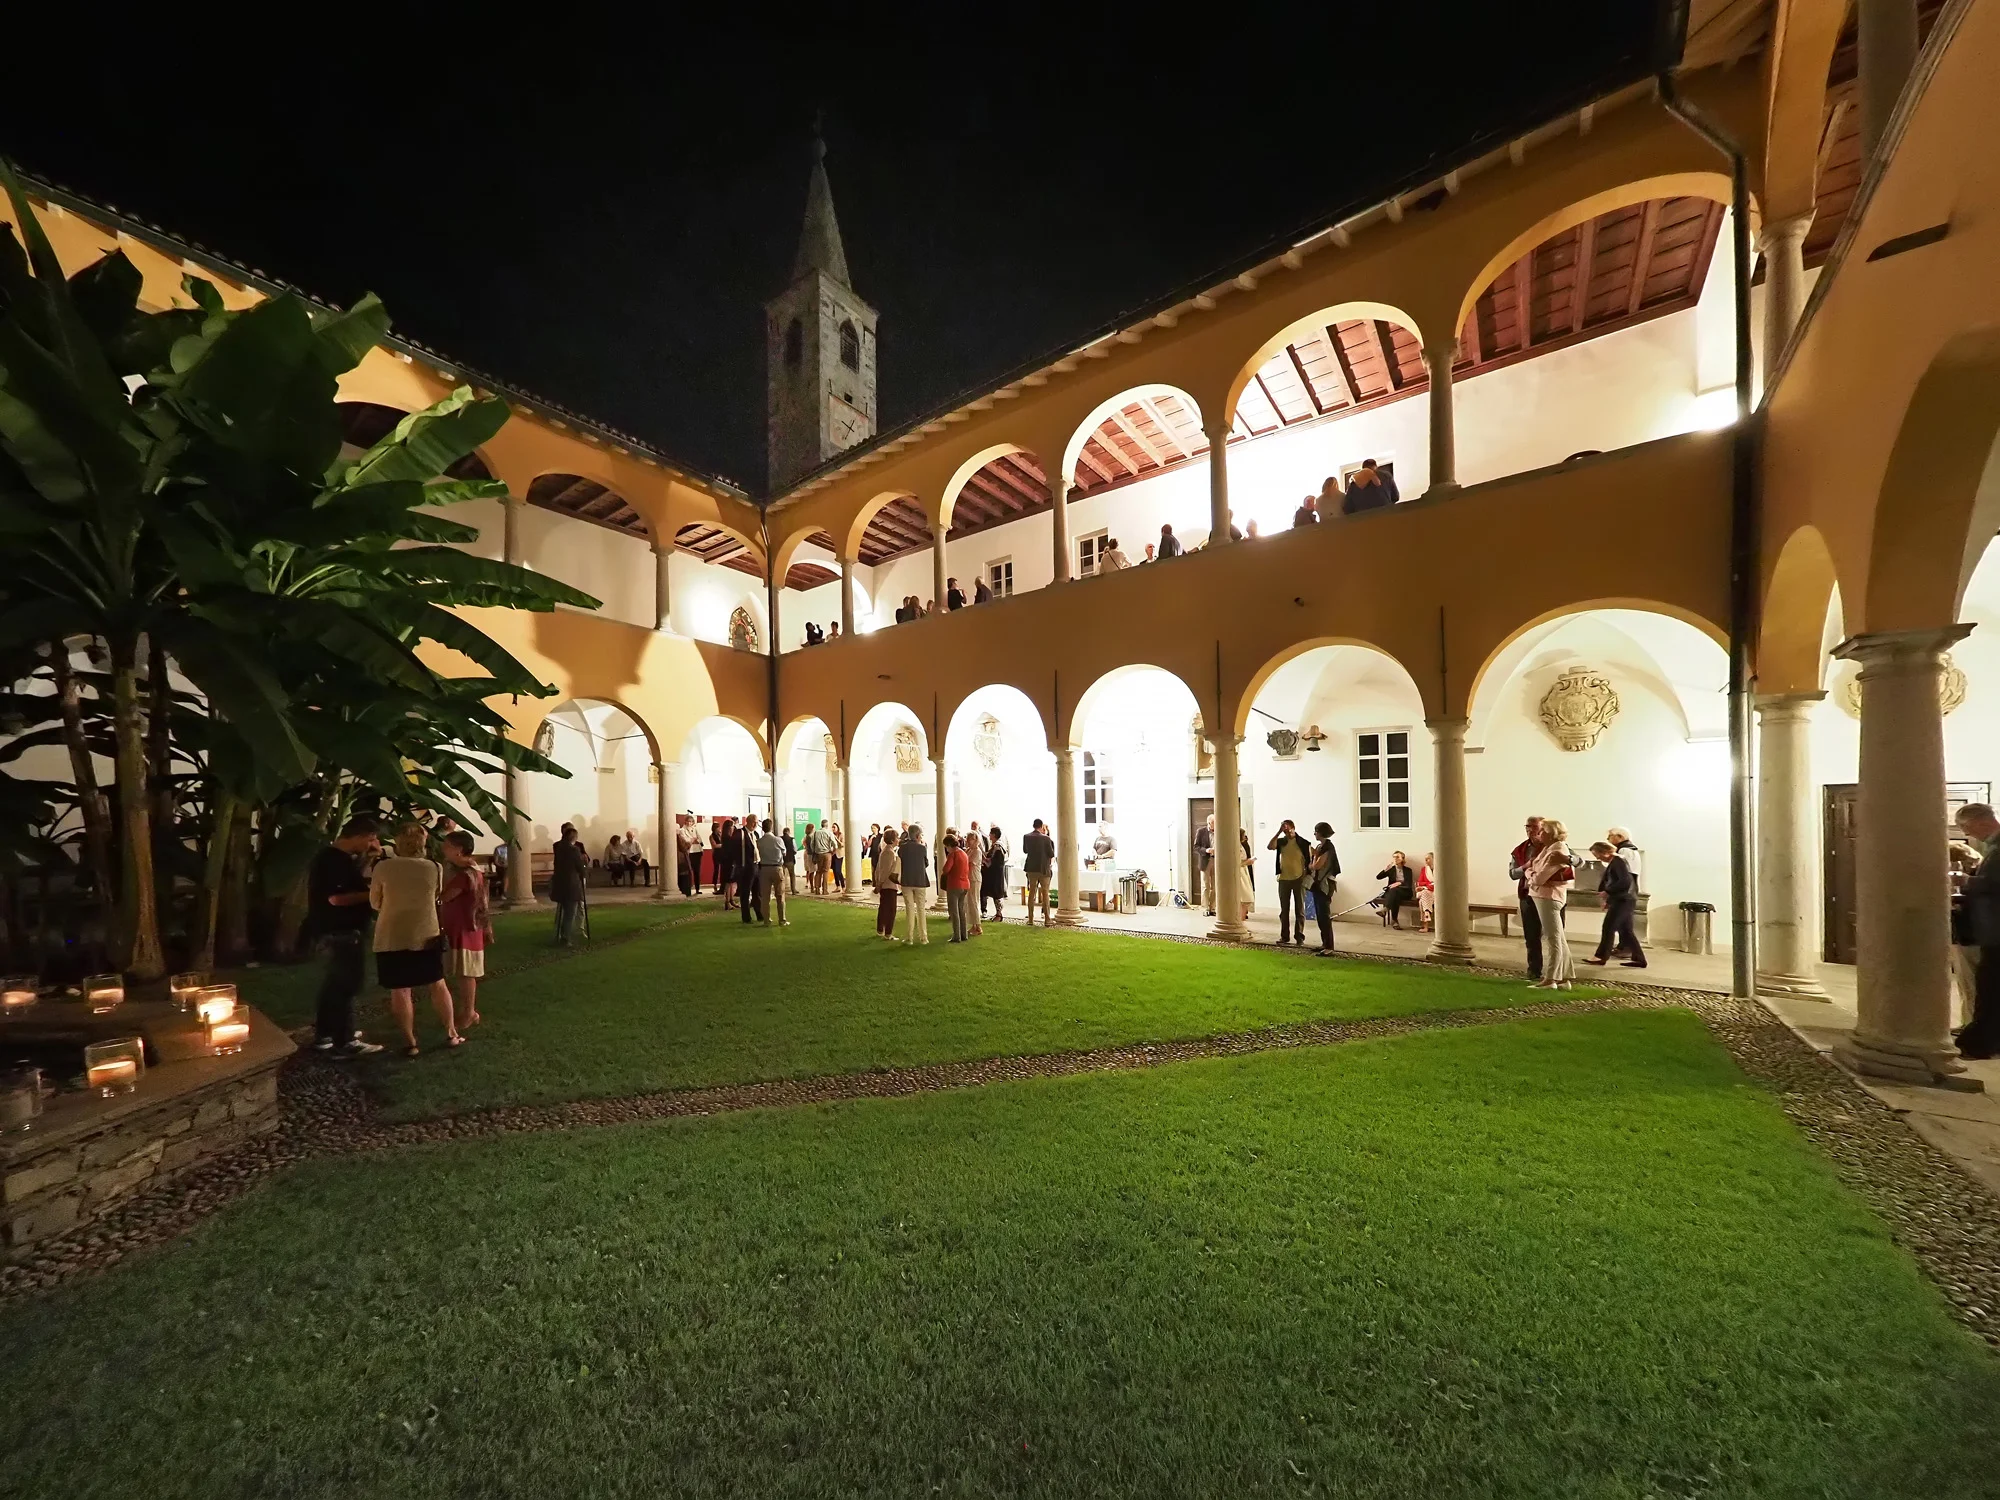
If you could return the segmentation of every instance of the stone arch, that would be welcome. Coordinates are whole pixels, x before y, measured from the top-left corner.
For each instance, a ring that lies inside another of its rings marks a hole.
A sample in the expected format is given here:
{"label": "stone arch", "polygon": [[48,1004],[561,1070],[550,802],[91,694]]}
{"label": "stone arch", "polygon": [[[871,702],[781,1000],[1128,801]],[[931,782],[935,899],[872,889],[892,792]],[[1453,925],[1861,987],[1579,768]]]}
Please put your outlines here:
{"label": "stone arch", "polygon": [[530,771],[517,784],[517,795],[530,827],[528,846],[533,851],[552,847],[562,822],[574,822],[586,846],[595,852],[612,836],[629,828],[642,835],[646,847],[658,848],[658,797],[647,773],[624,746],[635,734],[643,743],[644,766],[658,766],[662,759],[658,734],[642,715],[619,697],[581,692],[543,707],[521,722],[517,733],[569,773],[563,779]]}
{"label": "stone arch", "polygon": [[1499,274],[1549,239],[1616,209],[1657,199],[1700,196],[1725,205],[1730,201],[1731,187],[1728,175],[1708,170],[1662,174],[1621,184],[1577,200],[1550,213],[1517,234],[1488,258],[1464,290],[1450,331],[1455,335],[1465,327],[1479,297]]}
{"label": "stone arch", "polygon": [[1954,622],[1966,583],[2000,521],[2000,465],[1995,465],[2000,435],[2000,327],[1989,326],[1960,333],[1941,348],[1915,386],[1888,459],[1875,506],[1866,589],[1850,630],[1873,632],[1942,626]]}
{"label": "stone arch", "polygon": [[1068,709],[1067,713],[1054,727],[1057,743],[1071,749],[1081,748],[1083,728],[1095,706],[1101,702],[1112,685],[1135,674],[1147,672],[1160,672],[1182,688],[1198,713],[1201,705],[1200,695],[1174,670],[1145,662],[1135,662],[1112,668],[1095,679]]}
{"label": "stone arch", "polygon": [[1312,651],[1325,647],[1348,646],[1374,653],[1393,663],[1403,674],[1421,703],[1423,694],[1412,671],[1394,652],[1372,642],[1352,637],[1321,636],[1308,638],[1275,653],[1260,666],[1245,685],[1236,703],[1232,721],[1234,733],[1239,736],[1246,734],[1250,715],[1258,694],[1280,668]]}
{"label": "stone arch", "polygon": [[921,498],[909,489],[892,489],[878,492],[862,505],[846,528],[846,533],[837,551],[841,558],[860,561],[862,542],[870,524],[882,510],[899,501],[908,501],[922,510]]}
{"label": "stone arch", "polygon": [[[930,519],[934,531],[942,529],[948,536],[952,528],[955,510],[966,487],[987,468],[1004,460],[1019,456],[1027,458],[1028,479],[1041,475],[1040,505],[1048,501],[1046,471],[1040,456],[1021,444],[1004,441],[989,445],[970,455],[958,465],[943,489],[937,509]],[[1007,491],[1014,502],[1023,508],[1016,514],[1002,519],[1015,519],[1038,508],[1037,501],[1009,486]],[[996,520],[984,524],[1000,524]]]}
{"label": "stone arch", "polygon": [[516,723],[516,733],[532,745],[541,732],[543,725],[555,719],[563,710],[601,706],[612,709],[628,718],[646,739],[650,759],[655,763],[661,762],[661,747],[657,734],[638,711],[617,697],[585,692],[573,694],[525,716]]}
{"label": "stone arch", "polygon": [[1467,694],[1466,705],[1475,702],[1489,674],[1511,647],[1539,627],[1567,616],[1598,610],[1621,609],[1661,615],[1677,620],[1700,631],[1726,653],[1728,649],[1728,634],[1725,628],[1684,607],[1649,599],[1614,596],[1581,598],[1543,611],[1517,625],[1484,652]]}
{"label": "stone arch", "polygon": [[[1157,382],[1133,385],[1099,402],[1075,425],[1064,445],[1061,470],[1065,492],[1078,486],[1075,478],[1086,447],[1107,423],[1117,422],[1131,405],[1138,403],[1156,424],[1186,437],[1184,442],[1175,441],[1188,460],[1206,455],[1208,444],[1202,425],[1202,409],[1198,400],[1183,387]],[[1192,434],[1158,403],[1162,396],[1172,397],[1178,408],[1194,417]],[[1131,476],[1136,479],[1147,476],[1142,468]]]}
{"label": "stone arch", "polygon": [[858,717],[849,733],[848,753],[851,757],[859,751],[865,740],[876,745],[898,720],[906,720],[915,727],[919,751],[926,764],[931,756],[929,731],[922,716],[913,709],[897,700],[885,699],[873,704]]}
{"label": "stone arch", "polygon": [[1760,621],[1756,665],[1758,691],[1762,693],[1798,693],[1818,690],[1823,672],[1823,638],[1828,609],[1838,587],[1837,570],[1826,541],[1815,525],[1801,525],[1784,541],[1766,587]]}
{"label": "stone arch", "polygon": [[535,475],[521,498],[527,503],[563,515],[650,540],[653,534],[649,521],[614,486],[594,478],[567,471],[548,471]]}
{"label": "stone arch", "polygon": [[697,720],[692,724],[683,740],[679,758],[687,761],[699,736],[717,721],[724,721],[742,731],[754,745],[761,765],[767,772],[771,764],[769,744],[760,725],[738,715],[718,711]]}
{"label": "stone arch", "polygon": [[765,577],[765,552],[757,539],[740,529],[718,519],[705,519],[700,521],[685,523],[676,528],[673,539],[675,547],[688,552],[706,562],[710,561],[701,548],[719,533],[737,542],[757,564],[756,578]]}
{"label": "stone arch", "polygon": [[[1233,424],[1237,419],[1240,400],[1261,369],[1280,352],[1309,334],[1333,340],[1332,328],[1343,322],[1363,321],[1403,328],[1413,334],[1419,352],[1428,343],[1428,335],[1414,315],[1392,304],[1364,299],[1352,299],[1329,305],[1295,319],[1267,337],[1254,348],[1246,351],[1228,386],[1220,415]],[[1402,376],[1399,361],[1393,365],[1398,375],[1390,382],[1397,393],[1422,389],[1427,382],[1427,375]],[[1398,360],[1399,351],[1391,348],[1382,353],[1385,365]]]}

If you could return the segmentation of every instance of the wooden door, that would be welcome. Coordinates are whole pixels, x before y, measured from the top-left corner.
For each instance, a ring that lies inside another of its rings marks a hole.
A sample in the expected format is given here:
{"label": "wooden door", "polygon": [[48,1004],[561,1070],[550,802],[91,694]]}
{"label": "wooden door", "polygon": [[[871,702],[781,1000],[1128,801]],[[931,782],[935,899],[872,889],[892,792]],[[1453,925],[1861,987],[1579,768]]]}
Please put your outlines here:
{"label": "wooden door", "polygon": [[1857,949],[1857,836],[1858,786],[1854,784],[1828,784],[1823,787],[1824,814],[1823,867],[1823,959],[1828,963],[1855,964]]}
{"label": "wooden door", "polygon": [[1195,843],[1196,835],[1206,827],[1207,819],[1214,813],[1214,798],[1190,797],[1188,807],[1188,827],[1187,852],[1189,863],[1185,890],[1191,903],[1199,905],[1202,899],[1201,861],[1200,852]]}

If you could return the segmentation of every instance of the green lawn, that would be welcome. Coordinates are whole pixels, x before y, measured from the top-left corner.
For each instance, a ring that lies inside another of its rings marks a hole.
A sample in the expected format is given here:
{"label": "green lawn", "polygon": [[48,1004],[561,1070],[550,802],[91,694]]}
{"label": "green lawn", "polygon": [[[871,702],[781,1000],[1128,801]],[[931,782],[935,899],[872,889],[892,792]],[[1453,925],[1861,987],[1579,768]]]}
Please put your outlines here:
{"label": "green lawn", "polygon": [[0,1317],[0,1493],[41,1496],[1308,1495],[1355,1497],[1964,1497],[1993,1495],[2000,1362],[1960,1328],[1885,1231],[1685,1012],[1621,1012],[900,1099],[483,1142],[315,1166],[276,1181],[169,1250]]}
{"label": "green lawn", "polygon": [[[1316,1018],[1359,1018],[1516,1004],[1538,996],[1524,981],[1368,962],[1306,960],[1287,954],[988,924],[985,936],[967,945],[949,946],[942,917],[927,948],[884,943],[872,933],[872,909],[799,901],[790,928],[745,928],[731,912],[499,980],[482,988],[485,1022],[456,1053],[433,1047],[413,1062],[388,1052],[368,1066],[389,1118],[416,1118],[499,1104],[528,1103],[1200,1036]],[[522,953],[511,932],[502,933],[492,961],[502,967]],[[253,980],[244,994],[261,1004],[262,989]],[[534,934],[528,950],[539,955],[547,940]]]}

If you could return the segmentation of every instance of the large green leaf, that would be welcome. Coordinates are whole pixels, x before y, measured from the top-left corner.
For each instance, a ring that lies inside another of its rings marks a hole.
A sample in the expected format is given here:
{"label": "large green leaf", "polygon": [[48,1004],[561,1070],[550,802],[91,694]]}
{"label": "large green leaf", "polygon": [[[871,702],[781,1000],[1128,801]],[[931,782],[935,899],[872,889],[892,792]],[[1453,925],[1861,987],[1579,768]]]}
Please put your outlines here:
{"label": "large green leaf", "polygon": [[218,444],[268,466],[299,475],[321,475],[338,453],[342,439],[335,401],[337,386],[303,300],[289,295],[273,297],[236,316],[206,348],[173,393],[172,400]]}
{"label": "large green leaf", "polygon": [[311,320],[328,369],[335,375],[343,374],[359,365],[370,349],[379,344],[389,329],[389,316],[376,294],[367,293],[348,310],[316,313]]}
{"label": "large green leaf", "polygon": [[177,621],[165,637],[165,645],[185,676],[207,697],[213,709],[233,725],[265,768],[289,781],[301,779],[312,770],[314,758],[290,723],[288,695],[266,666],[244,651],[242,640],[196,617]]}
{"label": "large green leaf", "polygon": [[404,418],[393,431],[365,453],[347,471],[344,482],[349,486],[388,480],[431,480],[494,436],[512,413],[498,397],[479,397],[468,387],[461,387],[432,407]]}
{"label": "large green leaf", "polygon": [[434,603],[493,603],[495,593],[507,595],[506,602],[517,608],[546,611],[561,603],[592,611],[601,607],[601,600],[547,575],[513,564],[487,559],[449,547],[409,547],[397,549],[377,563],[382,576],[414,584],[441,583],[455,590],[481,590],[483,598],[434,598]]}
{"label": "large green leaf", "polygon": [[489,693],[512,693],[536,697],[552,696],[556,689],[539,681],[505,649],[465,619],[433,605],[390,592],[380,596],[386,614],[418,635],[463,654],[490,673]]}

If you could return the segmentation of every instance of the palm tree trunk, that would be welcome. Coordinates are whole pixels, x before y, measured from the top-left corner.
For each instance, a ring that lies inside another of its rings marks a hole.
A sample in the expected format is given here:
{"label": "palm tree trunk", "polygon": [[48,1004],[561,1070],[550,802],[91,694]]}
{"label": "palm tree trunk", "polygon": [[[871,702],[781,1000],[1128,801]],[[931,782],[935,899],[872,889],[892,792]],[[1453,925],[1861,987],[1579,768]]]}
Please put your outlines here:
{"label": "palm tree trunk", "polygon": [[108,803],[96,780],[93,757],[86,736],[81,705],[81,686],[72,669],[67,644],[59,641],[49,648],[65,745],[68,752],[84,830],[85,861],[98,892],[118,953],[121,957],[127,940],[118,927],[117,885],[113,877],[111,853],[111,823]]}
{"label": "palm tree trunk", "polygon": [[158,979],[166,973],[159,935],[148,767],[137,672],[137,641],[111,641],[114,726],[122,851],[121,931],[130,937],[123,967],[128,974],[140,980]]}
{"label": "palm tree trunk", "polygon": [[203,878],[197,910],[192,968],[203,973],[212,970],[215,964],[217,926],[231,834],[237,805],[235,797],[228,792],[211,789],[210,830],[205,854]]}
{"label": "palm tree trunk", "polygon": [[252,865],[251,808],[246,802],[234,801],[222,835],[225,841],[225,865],[219,900],[219,956],[226,961],[236,961],[248,956],[249,944],[248,910]]}
{"label": "palm tree trunk", "polygon": [[149,650],[147,673],[147,751],[151,791],[151,820],[155,843],[155,867],[160,884],[159,901],[163,908],[171,904],[174,881],[172,851],[177,840],[176,800],[172,777],[171,688],[166,654],[154,643]]}

